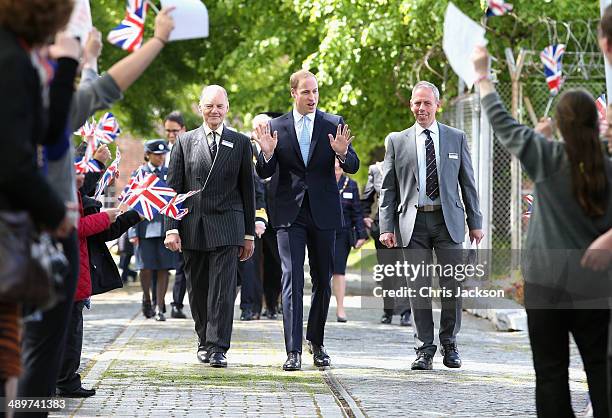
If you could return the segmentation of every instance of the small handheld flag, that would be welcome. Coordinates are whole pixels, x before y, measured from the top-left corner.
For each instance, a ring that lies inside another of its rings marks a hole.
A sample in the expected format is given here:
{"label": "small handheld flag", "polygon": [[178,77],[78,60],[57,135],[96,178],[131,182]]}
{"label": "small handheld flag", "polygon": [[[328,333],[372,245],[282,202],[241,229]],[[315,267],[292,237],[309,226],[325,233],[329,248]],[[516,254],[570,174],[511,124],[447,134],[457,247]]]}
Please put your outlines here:
{"label": "small handheld flag", "polygon": [[513,10],[513,5],[505,2],[504,0],[487,0],[488,7],[486,11],[486,16],[488,17],[497,16],[501,16]]}
{"label": "small handheld flag", "polygon": [[125,16],[121,23],[109,32],[107,39],[110,43],[123,49],[132,52],[141,46],[143,40],[146,14],[148,3],[146,0],[127,0],[127,7]]}

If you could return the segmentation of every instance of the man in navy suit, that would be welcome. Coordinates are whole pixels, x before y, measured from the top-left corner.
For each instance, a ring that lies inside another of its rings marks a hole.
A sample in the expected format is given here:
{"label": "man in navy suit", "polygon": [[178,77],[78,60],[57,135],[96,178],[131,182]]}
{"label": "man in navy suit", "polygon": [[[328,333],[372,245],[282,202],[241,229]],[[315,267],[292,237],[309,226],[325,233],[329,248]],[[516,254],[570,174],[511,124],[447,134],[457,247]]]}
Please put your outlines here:
{"label": "man in navy suit", "polygon": [[283,324],[286,349],[288,357],[282,368],[287,371],[301,370],[304,270],[305,248],[308,247],[310,271],[313,287],[311,308],[309,315],[306,338],[312,345],[314,364],[318,367],[329,367],[331,362],[323,344],[325,326],[331,294],[331,281],[336,230],[342,228],[342,211],[335,176],[334,164],[336,158],[345,172],[354,173],[359,169],[359,160],[351,145],[350,130],[341,117],[316,110],[319,96],[317,78],[310,71],[300,70],[290,76],[291,94],[295,102],[292,111],[256,128],[255,137],[261,148],[256,167],[257,172],[261,178],[269,178],[278,170],[278,184],[274,193],[274,226],[276,230],[283,274],[282,283]]}

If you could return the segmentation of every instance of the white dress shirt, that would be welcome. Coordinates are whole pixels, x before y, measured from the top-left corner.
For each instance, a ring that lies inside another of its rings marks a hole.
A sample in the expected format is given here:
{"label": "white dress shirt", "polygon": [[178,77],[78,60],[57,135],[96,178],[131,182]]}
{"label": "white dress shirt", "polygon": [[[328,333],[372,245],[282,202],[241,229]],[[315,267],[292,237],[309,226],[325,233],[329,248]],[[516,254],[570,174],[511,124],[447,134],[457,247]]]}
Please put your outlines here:
{"label": "white dress shirt", "polygon": [[302,115],[294,108],[293,110],[294,126],[296,134],[296,138],[301,138],[302,129],[304,125],[304,118],[308,118],[309,122],[309,129],[308,136],[310,141],[312,142],[312,134],[315,116],[315,112]]}
{"label": "white dress shirt", "polygon": [[[417,123],[415,132],[418,167],[419,191],[418,206],[431,205],[441,205],[439,195],[435,200],[431,200],[426,194],[426,153],[425,142],[427,138],[426,134],[422,131],[426,129]],[[427,128],[430,132],[430,135],[434,143],[436,163],[438,178],[438,183],[440,183],[440,164],[439,141],[439,127],[437,121],[435,121]]]}

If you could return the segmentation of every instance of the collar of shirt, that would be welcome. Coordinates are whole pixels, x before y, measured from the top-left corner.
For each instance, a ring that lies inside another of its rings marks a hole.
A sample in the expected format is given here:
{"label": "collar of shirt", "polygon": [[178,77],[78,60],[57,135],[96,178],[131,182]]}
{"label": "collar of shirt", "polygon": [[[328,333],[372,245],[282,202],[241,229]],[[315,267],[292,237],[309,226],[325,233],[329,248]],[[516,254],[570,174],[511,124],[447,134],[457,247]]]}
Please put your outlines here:
{"label": "collar of shirt", "polygon": [[315,112],[302,115],[294,108],[293,111],[294,125],[296,136],[299,140],[301,133],[303,125],[304,118],[308,118],[310,122],[309,129],[309,139],[312,140],[312,129],[315,116]]}
{"label": "collar of shirt", "polygon": [[155,169],[157,169],[161,171],[161,167],[156,167],[152,164],[149,162],[147,162],[148,167],[152,173],[153,173]]}
{"label": "collar of shirt", "polygon": [[415,135],[417,137],[421,135],[425,129],[428,129],[431,133],[433,139],[433,136],[438,136],[439,134],[439,127],[437,121],[433,120],[435,121],[427,128],[424,128],[420,125],[417,122],[416,126]]}
{"label": "collar of shirt", "polygon": [[[218,146],[223,131],[224,125],[220,124],[218,128],[214,130],[217,134],[216,137],[216,142]],[[213,131],[212,128],[211,130],[205,122],[203,125],[207,141],[208,142],[210,142],[210,135]]]}

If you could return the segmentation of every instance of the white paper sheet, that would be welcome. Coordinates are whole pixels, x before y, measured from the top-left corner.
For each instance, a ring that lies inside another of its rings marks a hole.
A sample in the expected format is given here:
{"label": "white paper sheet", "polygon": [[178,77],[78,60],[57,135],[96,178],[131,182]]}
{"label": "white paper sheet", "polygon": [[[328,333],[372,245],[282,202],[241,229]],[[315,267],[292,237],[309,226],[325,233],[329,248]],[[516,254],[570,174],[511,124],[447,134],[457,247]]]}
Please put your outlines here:
{"label": "white paper sheet", "polygon": [[89,0],[76,0],[67,28],[67,30],[72,36],[79,37],[82,45],[84,46],[87,40],[92,27],[92,20]]}
{"label": "white paper sheet", "polygon": [[476,77],[472,63],[471,56],[476,46],[486,46],[486,40],[484,37],[485,29],[464,14],[451,2],[449,2],[445,16],[443,42],[443,49],[452,68],[459,77],[464,80],[469,89],[471,88],[476,80]]}
{"label": "white paper sheet", "polygon": [[199,0],[161,0],[162,7],[176,6],[176,8],[171,14],[175,23],[175,27],[170,36],[169,41],[191,39],[208,37],[209,31],[209,25],[207,7]]}

